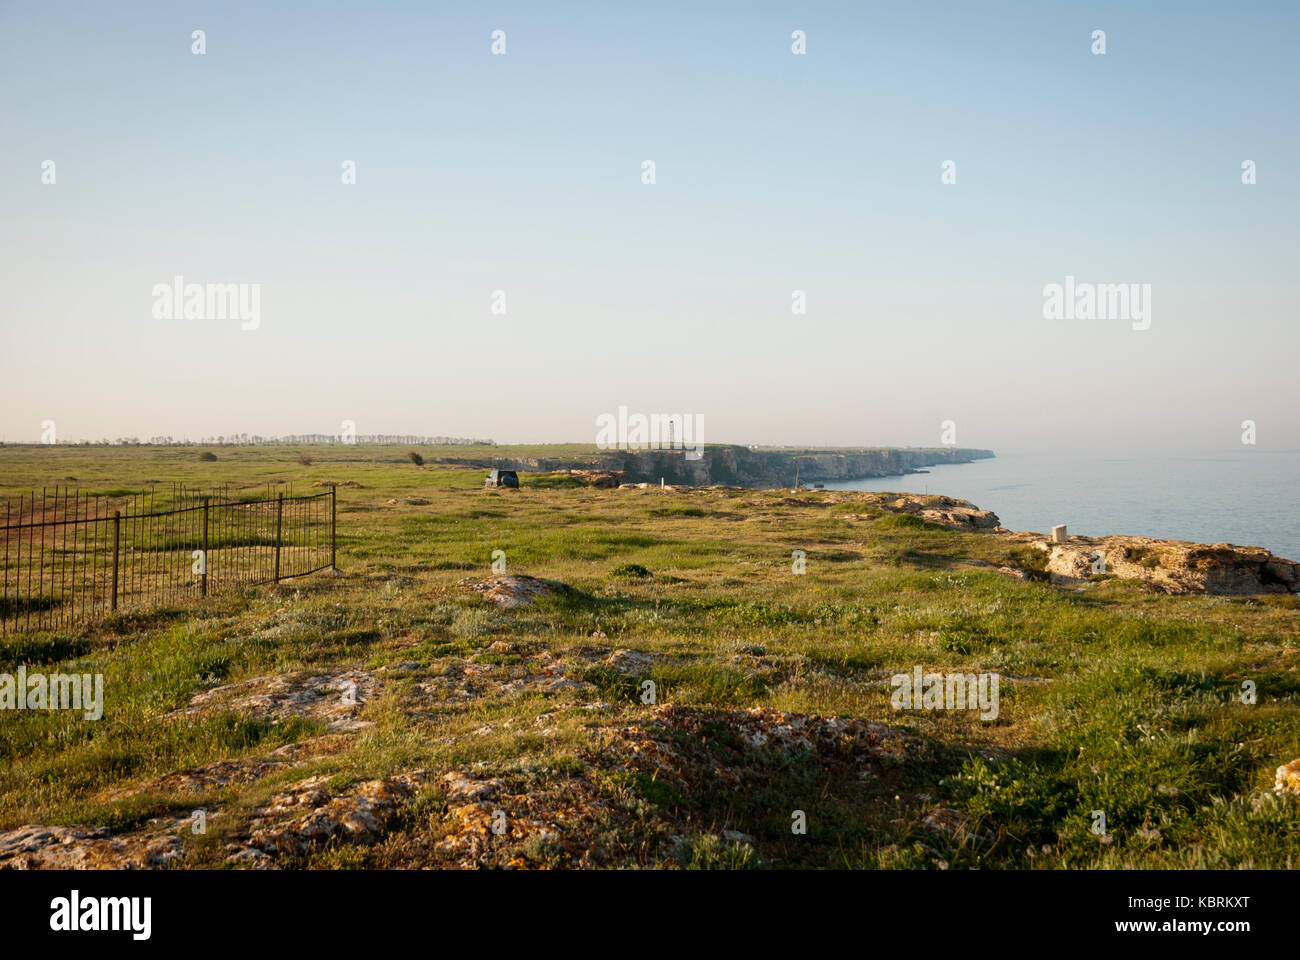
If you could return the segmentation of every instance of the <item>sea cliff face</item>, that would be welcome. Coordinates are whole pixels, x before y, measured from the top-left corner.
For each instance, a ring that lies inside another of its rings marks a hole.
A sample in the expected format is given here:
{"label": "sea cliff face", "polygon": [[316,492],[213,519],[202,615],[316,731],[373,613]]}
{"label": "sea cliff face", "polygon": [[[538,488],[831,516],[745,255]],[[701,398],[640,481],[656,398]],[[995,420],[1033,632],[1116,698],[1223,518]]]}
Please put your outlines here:
{"label": "sea cliff face", "polygon": [[444,460],[473,466],[543,472],[585,468],[624,472],[627,482],[659,482],[696,486],[720,484],[762,489],[794,486],[797,474],[800,483],[808,483],[906,475],[937,464],[964,463],[995,456],[992,451],[966,448],[887,448],[847,450],[756,449],[737,445],[708,445],[698,459],[689,459],[682,450],[596,451],[591,458],[506,458],[487,460]]}

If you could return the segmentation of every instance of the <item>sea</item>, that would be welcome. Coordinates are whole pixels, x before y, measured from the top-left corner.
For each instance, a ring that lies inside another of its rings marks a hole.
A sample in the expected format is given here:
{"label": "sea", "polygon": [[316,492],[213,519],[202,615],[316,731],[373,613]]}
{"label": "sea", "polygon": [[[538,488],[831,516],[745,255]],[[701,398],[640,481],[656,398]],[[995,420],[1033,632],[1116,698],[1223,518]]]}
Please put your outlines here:
{"label": "sea", "polygon": [[923,474],[826,483],[825,488],[941,494],[969,501],[997,514],[1005,528],[1048,533],[1055,524],[1067,524],[1069,534],[1092,536],[1123,534],[1209,543],[1222,542],[1266,547],[1278,556],[1300,561],[1300,450],[1270,451],[1245,450],[1197,456],[1102,457],[1098,456],[1000,453],[993,459],[931,467]]}

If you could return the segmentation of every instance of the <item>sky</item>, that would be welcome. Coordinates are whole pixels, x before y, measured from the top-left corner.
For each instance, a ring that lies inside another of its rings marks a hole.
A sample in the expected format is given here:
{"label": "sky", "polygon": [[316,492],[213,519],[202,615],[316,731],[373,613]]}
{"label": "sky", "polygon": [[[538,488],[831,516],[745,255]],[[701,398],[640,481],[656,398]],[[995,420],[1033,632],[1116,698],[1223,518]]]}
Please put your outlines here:
{"label": "sky", "polygon": [[[951,419],[957,445],[1007,451],[1186,452],[1241,448],[1242,421],[1254,420],[1260,450],[1300,447],[1297,314],[1300,139],[1297,135],[1300,6],[1287,3],[439,3],[76,3],[0,1],[0,440],[38,440],[48,419],[62,440],[175,435],[337,433],[346,419],[360,432],[488,437],[503,442],[595,442],[596,417],[619,409],[702,417],[707,442],[934,446]],[[1150,284],[1150,328],[1122,319],[1045,319],[1044,286],[1075,282]],[[184,283],[259,285],[257,328],[230,317],[159,318],[157,286]],[[505,54],[493,54],[493,31],[505,31]]]}

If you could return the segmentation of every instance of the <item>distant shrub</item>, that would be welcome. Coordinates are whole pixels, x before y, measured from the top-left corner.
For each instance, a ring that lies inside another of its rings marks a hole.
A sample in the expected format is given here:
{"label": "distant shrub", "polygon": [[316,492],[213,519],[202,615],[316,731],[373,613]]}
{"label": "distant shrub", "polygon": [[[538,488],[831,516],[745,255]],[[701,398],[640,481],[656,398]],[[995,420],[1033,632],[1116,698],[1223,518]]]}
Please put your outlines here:
{"label": "distant shrub", "polygon": [[640,564],[632,563],[625,563],[613,569],[610,575],[615,577],[638,578],[648,578],[654,576],[649,570]]}
{"label": "distant shrub", "polygon": [[416,451],[413,450],[408,453],[408,459],[416,466],[421,468],[424,464],[424,459],[422,455]]}
{"label": "distant shrub", "polygon": [[216,461],[218,458],[216,454],[209,451],[204,451],[198,455],[198,460],[207,462]]}
{"label": "distant shrub", "polygon": [[313,462],[311,457],[305,453],[303,454],[298,454],[297,461],[302,467],[309,467]]}

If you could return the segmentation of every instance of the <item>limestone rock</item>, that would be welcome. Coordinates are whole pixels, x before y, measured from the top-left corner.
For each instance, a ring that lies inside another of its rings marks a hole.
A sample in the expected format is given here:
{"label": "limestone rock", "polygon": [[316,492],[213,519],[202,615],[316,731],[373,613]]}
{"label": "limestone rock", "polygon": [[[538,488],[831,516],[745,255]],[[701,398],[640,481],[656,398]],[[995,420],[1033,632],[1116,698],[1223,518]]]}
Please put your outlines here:
{"label": "limestone rock", "polygon": [[419,770],[393,777],[362,782],[337,793],[328,788],[330,778],[322,775],[306,779],[272,796],[265,806],[255,811],[245,845],[273,857],[279,854],[303,854],[330,841],[371,844],[384,834],[388,821],[399,806],[413,796],[418,786],[428,778],[427,771]]}
{"label": "limestone rock", "polygon": [[0,834],[0,869],[150,869],[168,866],[185,856],[186,844],[180,831],[157,827],[140,833],[118,837],[111,836],[109,828],[90,826],[49,826],[28,825]]}
{"label": "limestone rock", "polygon": [[1276,557],[1265,548],[1218,543],[1210,545],[1140,537],[1113,536],[1098,538],[1074,537],[1065,545],[1039,540],[1034,545],[1048,553],[1047,570],[1054,584],[1075,584],[1088,581],[1100,567],[1102,553],[1105,561],[1105,573],[1122,578],[1142,580],[1170,594],[1209,594],[1243,596],[1265,593],[1292,593],[1300,589],[1300,563]]}
{"label": "limestone rock", "polygon": [[264,676],[220,686],[195,695],[187,708],[168,714],[168,718],[194,717],[229,711],[275,723],[292,716],[323,720],[334,731],[352,731],[371,726],[371,722],[360,719],[359,715],[365,705],[375,694],[378,684],[372,672],[358,668],[330,674],[308,674],[302,673]]}
{"label": "limestone rock", "polygon": [[346,748],[349,738],[341,734],[331,734],[282,746],[264,756],[221,760],[201,766],[168,773],[134,785],[101,791],[95,798],[101,802],[113,802],[145,793],[168,795],[201,794],[233,784],[251,783],[274,773],[300,765],[319,756],[337,753]]}
{"label": "limestone rock", "polygon": [[[683,789],[690,780],[704,777],[714,782],[739,787],[755,774],[753,758],[742,753],[730,757],[702,745],[706,731],[722,725],[748,750],[799,750],[811,754],[824,768],[838,767],[857,780],[874,780],[884,763],[898,761],[919,752],[920,744],[906,731],[887,724],[855,718],[829,718],[806,714],[792,714],[767,708],[721,711],[665,705],[653,709],[649,723],[616,732],[614,739],[622,754],[647,772]],[[700,748],[689,748],[685,744],[699,740]],[[675,733],[690,735],[684,743]]]}
{"label": "limestone rock", "polygon": [[645,675],[657,659],[653,654],[627,649],[617,649],[599,663],[625,675]]}
{"label": "limestone rock", "polygon": [[507,609],[511,609],[529,605],[540,597],[557,594],[569,588],[558,581],[522,576],[496,575],[481,581],[466,579],[459,581],[461,586],[479,593],[490,602]]}
{"label": "limestone rock", "polygon": [[968,501],[933,495],[906,495],[890,500],[882,501],[881,507],[891,512],[911,514],[927,521],[945,526],[973,530],[994,530],[1000,526],[1000,519],[991,511],[981,509]]}
{"label": "limestone rock", "polygon": [[596,689],[592,683],[569,676],[566,665],[546,650],[523,657],[522,662],[507,665],[456,658],[445,658],[435,666],[441,672],[416,684],[410,704],[416,715],[445,702],[459,702],[492,697],[512,697],[527,693],[553,693],[568,691],[585,694]]}
{"label": "limestone rock", "polygon": [[1275,776],[1274,790],[1280,793],[1286,793],[1300,795],[1300,757],[1288,763],[1277,768]]}
{"label": "limestone rock", "polygon": [[567,471],[568,475],[578,478],[591,487],[605,489],[617,488],[626,475],[624,471],[587,469],[571,469]]}

